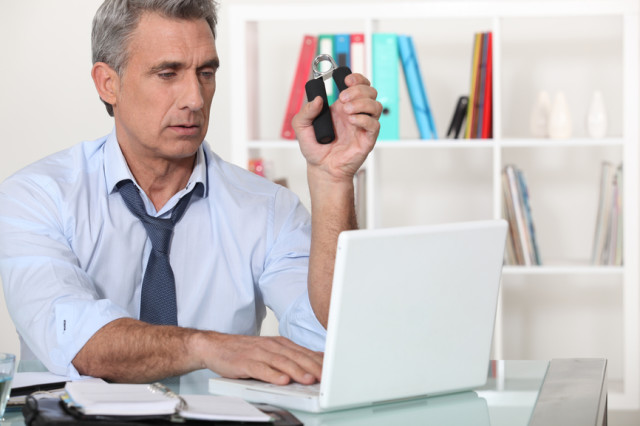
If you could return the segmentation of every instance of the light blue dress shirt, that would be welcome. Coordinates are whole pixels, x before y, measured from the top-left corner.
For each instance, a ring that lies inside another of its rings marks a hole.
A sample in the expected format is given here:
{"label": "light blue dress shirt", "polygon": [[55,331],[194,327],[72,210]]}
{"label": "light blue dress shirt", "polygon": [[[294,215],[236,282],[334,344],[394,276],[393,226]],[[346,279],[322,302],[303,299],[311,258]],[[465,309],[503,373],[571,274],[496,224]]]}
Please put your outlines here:
{"label": "light blue dress shirt", "polygon": [[[32,164],[0,184],[0,271],[8,309],[22,341],[22,360],[36,356],[54,373],[74,376],[78,374],[71,362],[79,350],[95,332],[109,322],[122,317],[139,318],[141,285],[151,246],[143,225],[126,207],[115,186],[121,179],[134,179],[121,152],[114,130],[108,137],[82,143]],[[279,334],[314,350],[323,350],[326,332],[313,313],[307,293],[307,280],[310,239],[310,218],[308,212],[291,191],[222,160],[204,142],[197,153],[197,161],[187,186],[177,194],[158,212],[145,194],[141,192],[148,214],[167,218],[178,200],[199,183],[185,214],[175,227],[170,254],[176,285],[179,325],[227,333],[257,335],[268,305],[279,320]]]}

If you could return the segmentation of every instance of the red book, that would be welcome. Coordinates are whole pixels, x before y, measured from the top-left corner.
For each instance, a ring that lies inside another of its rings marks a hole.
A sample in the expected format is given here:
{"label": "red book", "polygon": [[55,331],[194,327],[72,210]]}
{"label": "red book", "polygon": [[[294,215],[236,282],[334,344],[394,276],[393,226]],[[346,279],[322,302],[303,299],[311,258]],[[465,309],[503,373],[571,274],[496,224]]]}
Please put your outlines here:
{"label": "red book", "polygon": [[492,33],[488,31],[487,35],[488,39],[487,60],[485,78],[485,93],[484,97],[485,101],[483,113],[481,138],[492,138]]}
{"label": "red book", "polygon": [[296,70],[283,123],[281,135],[284,139],[295,139],[295,133],[292,127],[291,122],[293,118],[298,112],[302,106],[305,98],[305,83],[309,80],[311,73],[311,68],[315,53],[316,53],[317,37],[309,35],[305,35],[301,47]]}

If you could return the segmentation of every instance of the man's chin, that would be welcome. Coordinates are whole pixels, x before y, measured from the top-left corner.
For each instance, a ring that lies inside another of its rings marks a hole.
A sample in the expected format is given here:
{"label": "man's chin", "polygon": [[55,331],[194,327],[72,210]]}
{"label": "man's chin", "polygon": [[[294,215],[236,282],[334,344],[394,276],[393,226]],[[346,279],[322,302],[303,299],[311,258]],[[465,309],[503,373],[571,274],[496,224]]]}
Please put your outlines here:
{"label": "man's chin", "polygon": [[165,148],[161,148],[158,153],[163,157],[169,159],[179,160],[193,157],[197,152],[204,139],[203,137],[182,137],[180,138],[174,138],[162,145]]}

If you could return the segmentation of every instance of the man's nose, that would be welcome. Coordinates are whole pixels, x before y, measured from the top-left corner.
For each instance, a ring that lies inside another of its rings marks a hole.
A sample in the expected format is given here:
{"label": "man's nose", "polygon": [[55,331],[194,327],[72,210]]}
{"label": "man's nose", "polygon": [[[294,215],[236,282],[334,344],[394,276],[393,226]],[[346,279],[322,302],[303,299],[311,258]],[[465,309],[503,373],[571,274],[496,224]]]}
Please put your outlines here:
{"label": "man's nose", "polygon": [[185,78],[181,92],[181,96],[179,100],[179,105],[180,109],[187,108],[193,111],[197,111],[203,108],[204,105],[203,88],[197,76],[193,75]]}

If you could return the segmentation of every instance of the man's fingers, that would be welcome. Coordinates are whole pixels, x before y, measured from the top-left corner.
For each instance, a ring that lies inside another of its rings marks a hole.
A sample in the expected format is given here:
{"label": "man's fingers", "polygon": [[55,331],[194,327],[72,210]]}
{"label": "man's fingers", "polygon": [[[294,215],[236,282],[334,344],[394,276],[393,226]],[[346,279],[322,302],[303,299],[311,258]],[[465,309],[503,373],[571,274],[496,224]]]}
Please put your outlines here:
{"label": "man's fingers", "polygon": [[301,383],[309,384],[321,379],[323,356],[316,352],[311,351],[306,348],[299,346],[287,339],[280,337],[274,339],[269,342],[273,357],[271,360],[272,365],[277,368],[286,373],[294,380]]}
{"label": "man's fingers", "polygon": [[282,337],[278,337],[280,343],[289,346],[290,349],[298,352],[305,357],[310,359],[314,361],[317,366],[322,367],[324,356],[324,352],[319,352],[313,351],[307,348],[300,346],[296,344],[290,340]]}
{"label": "man's fingers", "polygon": [[268,360],[268,364],[273,368],[285,374],[293,380],[299,383],[306,384],[314,384],[317,380],[315,375],[310,372],[297,361],[287,356],[280,354],[273,354]]}
{"label": "man's fingers", "polygon": [[349,122],[356,127],[373,134],[378,134],[380,127],[380,123],[377,119],[365,114],[355,114],[348,117]]}
{"label": "man's fingers", "polygon": [[344,103],[351,101],[355,99],[363,98],[376,100],[378,93],[376,89],[370,86],[366,85],[357,85],[348,88],[339,93],[338,99]]}
{"label": "man's fingers", "polygon": [[247,364],[247,373],[241,377],[244,378],[252,378],[275,384],[280,385],[285,385],[289,383],[291,379],[290,376],[264,362],[256,361]]}
{"label": "man's fingers", "polygon": [[383,108],[381,103],[369,98],[359,98],[352,101],[344,103],[344,107],[345,111],[349,114],[365,114],[374,118],[378,119],[382,113]]}
{"label": "man's fingers", "polygon": [[363,75],[359,73],[353,73],[346,76],[345,80],[345,84],[349,87],[360,84],[370,86],[371,84],[369,80]]}
{"label": "man's fingers", "polygon": [[305,384],[312,384],[321,379],[323,355],[300,346],[283,337],[259,337],[224,335],[219,341],[224,347],[218,345],[217,350],[222,349],[221,357],[212,363],[211,368],[224,377],[241,378],[253,378],[281,385],[287,384],[292,380]]}

